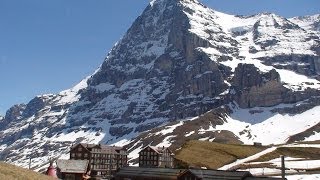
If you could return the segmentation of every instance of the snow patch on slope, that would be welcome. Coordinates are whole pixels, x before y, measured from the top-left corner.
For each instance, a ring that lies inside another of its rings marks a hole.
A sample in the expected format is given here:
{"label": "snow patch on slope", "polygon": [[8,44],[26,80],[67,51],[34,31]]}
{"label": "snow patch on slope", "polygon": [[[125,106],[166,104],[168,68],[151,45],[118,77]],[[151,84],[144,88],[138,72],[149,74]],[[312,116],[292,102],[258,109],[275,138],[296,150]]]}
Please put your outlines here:
{"label": "snow patch on slope", "polygon": [[307,89],[307,88],[320,89],[320,81],[317,80],[303,75],[298,74],[292,71],[281,69],[276,69],[280,76],[282,82],[285,83],[284,86],[294,91],[299,91]]}
{"label": "snow patch on slope", "polygon": [[[201,129],[199,133],[210,132],[225,130],[230,131],[234,133],[238,136],[240,140],[246,144],[253,144],[253,142],[260,142],[266,145],[271,144],[278,144],[285,143],[289,137],[297,133],[298,132],[302,132],[311,127],[319,123],[320,121],[317,117],[320,117],[320,106],[318,106],[299,114],[287,114],[271,113],[272,108],[233,109],[235,111],[226,118],[226,122],[222,125],[218,125],[215,127],[212,126],[207,129]],[[274,108],[280,108],[288,105],[279,105]]]}
{"label": "snow patch on slope", "polygon": [[230,164],[225,165],[225,166],[219,168],[219,170],[228,170],[233,167],[237,166],[246,162],[254,160],[264,155],[274,151],[278,148],[276,147],[272,147],[270,148],[269,148],[258,153],[243,159],[240,159]]}
{"label": "snow patch on slope", "polygon": [[[320,22],[320,14],[315,14],[317,15],[306,16],[290,18],[289,20],[294,23],[307,30],[314,30],[313,28],[313,24],[316,22]],[[320,31],[320,29],[317,30]]]}
{"label": "snow patch on slope", "polygon": [[304,141],[313,141],[320,140],[320,132],[316,133],[318,132],[314,132],[315,134],[310,136],[310,137],[305,138]]}
{"label": "snow patch on slope", "polygon": [[180,121],[180,122],[174,125],[166,127],[166,128],[161,131],[156,133],[155,135],[159,135],[160,134],[165,135],[169,133],[172,133],[174,129],[175,129],[179,126],[183,125],[183,121]]}
{"label": "snow patch on slope", "polygon": [[87,88],[88,84],[87,83],[88,79],[92,76],[88,76],[75,86],[73,88],[63,91],[59,93],[59,96],[61,96],[61,99],[59,100],[59,104],[70,104],[79,100],[80,96],[79,94],[78,94],[81,89],[83,89]]}
{"label": "snow patch on slope", "polygon": [[289,180],[316,180],[320,179],[320,174],[308,174],[304,175],[289,175],[285,177]]}

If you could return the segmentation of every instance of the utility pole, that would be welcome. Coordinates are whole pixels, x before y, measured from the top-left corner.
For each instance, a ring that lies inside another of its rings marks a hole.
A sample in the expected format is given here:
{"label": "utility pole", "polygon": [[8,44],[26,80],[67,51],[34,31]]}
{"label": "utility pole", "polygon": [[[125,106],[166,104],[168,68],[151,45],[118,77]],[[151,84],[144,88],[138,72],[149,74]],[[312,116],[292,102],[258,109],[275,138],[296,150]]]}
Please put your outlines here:
{"label": "utility pole", "polygon": [[29,162],[29,171],[31,168],[31,159],[32,159],[30,155]]}
{"label": "utility pole", "polygon": [[285,177],[285,156],[283,155],[280,156],[281,160],[281,175],[283,180],[287,179]]}

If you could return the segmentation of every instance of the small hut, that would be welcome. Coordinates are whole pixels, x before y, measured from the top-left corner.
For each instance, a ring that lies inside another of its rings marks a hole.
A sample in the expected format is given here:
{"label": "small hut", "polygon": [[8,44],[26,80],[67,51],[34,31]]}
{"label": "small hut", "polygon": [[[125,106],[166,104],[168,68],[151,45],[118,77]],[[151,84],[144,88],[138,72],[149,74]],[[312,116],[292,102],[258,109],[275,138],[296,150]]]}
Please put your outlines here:
{"label": "small hut", "polygon": [[70,180],[86,180],[90,178],[89,173],[90,175],[89,167],[88,169],[89,161],[87,160],[63,160],[59,159],[58,161],[57,159],[57,168],[59,175],[60,178]]}

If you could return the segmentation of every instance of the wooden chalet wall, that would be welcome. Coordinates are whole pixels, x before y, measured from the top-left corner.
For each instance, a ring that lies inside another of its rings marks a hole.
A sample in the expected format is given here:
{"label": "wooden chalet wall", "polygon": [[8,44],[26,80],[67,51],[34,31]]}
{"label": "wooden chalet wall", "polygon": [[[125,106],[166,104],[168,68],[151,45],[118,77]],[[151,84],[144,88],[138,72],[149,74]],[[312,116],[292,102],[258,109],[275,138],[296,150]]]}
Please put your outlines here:
{"label": "wooden chalet wall", "polygon": [[88,149],[81,144],[79,144],[77,145],[70,150],[70,159],[79,160],[89,160],[90,162],[91,153]]}
{"label": "wooden chalet wall", "polygon": [[139,167],[158,167],[159,165],[159,158],[160,154],[152,148],[151,147],[147,147],[140,151],[139,154]]}
{"label": "wooden chalet wall", "polygon": [[91,176],[96,178],[98,179],[102,177],[103,177],[107,178],[112,176],[116,171],[119,168],[127,166],[127,151],[117,147],[103,145],[85,144],[79,144],[74,146],[73,146],[70,151],[70,159],[79,160],[89,160],[89,168],[91,172]]}
{"label": "wooden chalet wall", "polygon": [[168,148],[164,148],[159,160],[159,167],[162,167],[173,168],[173,160],[172,153]]}
{"label": "wooden chalet wall", "polygon": [[172,168],[173,166],[173,160],[172,153],[169,149],[164,147],[160,148],[155,147],[151,146],[147,146],[147,147],[140,151],[139,154],[139,167],[165,167]]}

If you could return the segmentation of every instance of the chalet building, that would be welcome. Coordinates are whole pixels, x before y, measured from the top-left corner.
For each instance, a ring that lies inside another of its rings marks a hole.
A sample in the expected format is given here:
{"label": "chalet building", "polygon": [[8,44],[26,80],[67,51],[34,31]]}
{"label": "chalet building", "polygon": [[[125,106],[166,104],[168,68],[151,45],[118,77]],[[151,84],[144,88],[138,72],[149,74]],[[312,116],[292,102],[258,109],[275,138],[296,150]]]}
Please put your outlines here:
{"label": "chalet building", "polygon": [[59,177],[60,178],[64,180],[86,180],[90,178],[89,173],[90,175],[89,166],[89,160],[64,160],[60,159],[58,160],[57,161],[57,173]]}
{"label": "chalet building", "polygon": [[162,147],[147,146],[139,152],[139,167],[162,167],[173,168],[173,154],[168,148]]}
{"label": "chalet building", "polygon": [[83,143],[72,146],[70,152],[70,160],[88,160],[89,162],[90,176],[95,179],[111,179],[111,178],[118,168],[127,166],[127,151],[121,147],[110,146],[98,144],[85,144]]}
{"label": "chalet building", "polygon": [[123,167],[115,174],[114,179],[117,180],[211,180],[215,179],[219,180],[223,179],[242,180],[279,180],[282,178],[262,177],[257,177],[253,176],[250,172],[244,171],[226,171],[202,169],[183,169],[161,168],[153,168],[147,167],[149,168],[133,167]]}

